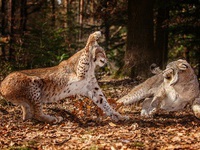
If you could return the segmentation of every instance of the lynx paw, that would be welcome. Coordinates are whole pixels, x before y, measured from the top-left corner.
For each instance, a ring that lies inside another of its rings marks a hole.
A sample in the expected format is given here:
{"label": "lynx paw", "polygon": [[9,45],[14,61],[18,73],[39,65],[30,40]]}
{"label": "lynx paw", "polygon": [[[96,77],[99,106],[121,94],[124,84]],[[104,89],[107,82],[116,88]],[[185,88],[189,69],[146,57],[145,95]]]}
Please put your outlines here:
{"label": "lynx paw", "polygon": [[114,120],[116,122],[121,121],[125,121],[129,119],[129,117],[127,116],[123,116],[117,112],[114,113],[110,116],[112,120]]}
{"label": "lynx paw", "polygon": [[93,35],[96,41],[97,40],[101,37],[101,32],[99,31],[97,31],[93,33]]}
{"label": "lynx paw", "polygon": [[63,121],[63,117],[59,116],[57,117],[55,117],[55,121],[51,122],[54,124],[61,123],[59,122]]}
{"label": "lynx paw", "polygon": [[152,109],[151,111],[145,110],[147,109],[142,109],[141,112],[141,117],[146,118],[153,118],[153,115],[156,111],[156,109]]}
{"label": "lynx paw", "polygon": [[192,108],[195,116],[199,119],[200,119],[200,105],[193,105]]}
{"label": "lynx paw", "polygon": [[147,111],[147,110],[142,109],[141,113],[141,117],[146,118],[151,118],[153,116],[150,116],[148,112]]}

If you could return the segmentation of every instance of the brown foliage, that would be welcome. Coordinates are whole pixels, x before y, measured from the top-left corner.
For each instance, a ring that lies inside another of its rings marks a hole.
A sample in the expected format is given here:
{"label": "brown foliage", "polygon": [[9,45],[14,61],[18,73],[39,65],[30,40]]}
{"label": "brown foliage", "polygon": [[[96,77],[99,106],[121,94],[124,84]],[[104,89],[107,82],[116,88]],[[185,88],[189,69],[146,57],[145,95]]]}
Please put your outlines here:
{"label": "brown foliage", "polygon": [[[61,115],[65,118],[62,123],[54,125],[44,123],[33,120],[22,121],[21,116],[21,111],[20,107],[9,104],[5,105],[0,105],[0,149],[68,149],[89,149],[93,150],[101,149],[111,150],[120,149],[126,150],[139,149],[198,149],[200,146],[200,120],[196,119],[190,110],[186,109],[186,111],[177,113],[169,113],[161,112],[152,119],[144,119],[140,117],[140,107],[123,107],[123,111],[126,115],[130,116],[130,120],[126,122],[112,123],[110,119],[96,112],[97,108],[90,99],[84,98],[80,101],[72,97],[68,99],[61,101],[57,104],[49,104],[44,107],[45,111]],[[136,81],[124,80],[122,81],[118,81],[102,82],[100,83],[104,91],[106,96],[113,107],[117,107],[115,104],[115,100],[128,92],[136,83]],[[101,116],[101,121],[97,120]]]}

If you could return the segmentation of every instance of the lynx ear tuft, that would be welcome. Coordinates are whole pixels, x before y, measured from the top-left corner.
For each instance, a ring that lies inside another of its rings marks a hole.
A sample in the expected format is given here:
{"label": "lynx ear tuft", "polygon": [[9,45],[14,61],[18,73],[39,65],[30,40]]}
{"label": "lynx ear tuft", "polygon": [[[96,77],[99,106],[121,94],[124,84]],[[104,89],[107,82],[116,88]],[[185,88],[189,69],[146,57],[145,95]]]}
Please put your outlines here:
{"label": "lynx ear tuft", "polygon": [[151,72],[156,75],[157,74],[163,73],[162,72],[162,71],[154,62],[152,65],[151,63],[150,70]]}

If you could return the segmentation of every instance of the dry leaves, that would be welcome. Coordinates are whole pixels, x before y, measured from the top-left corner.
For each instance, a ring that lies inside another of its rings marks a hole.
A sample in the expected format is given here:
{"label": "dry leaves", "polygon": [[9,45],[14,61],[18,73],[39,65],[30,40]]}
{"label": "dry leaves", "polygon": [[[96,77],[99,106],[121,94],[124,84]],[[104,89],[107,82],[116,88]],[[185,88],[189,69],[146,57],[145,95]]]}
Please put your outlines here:
{"label": "dry leaves", "polygon": [[[52,125],[36,121],[37,120],[30,120],[23,122],[21,118],[22,113],[20,107],[11,105],[4,106],[0,105],[0,149],[35,149],[60,150],[67,149],[108,150],[118,150],[147,149],[200,149],[200,120],[196,119],[190,110],[184,112],[170,113],[161,112],[152,119],[142,119],[140,116],[140,107],[124,107],[122,111],[132,118],[126,122],[114,123],[107,117],[95,106],[91,100],[84,97],[82,101],[78,100],[71,102],[76,98],[71,98],[67,100],[62,101],[57,104],[50,104],[45,106],[44,110],[49,113],[55,115],[61,115],[64,117],[64,121],[60,124]],[[103,90],[111,105],[116,108],[117,107],[115,100],[127,93],[135,83],[128,81],[122,81],[118,82],[115,81],[111,82],[101,83]]]}

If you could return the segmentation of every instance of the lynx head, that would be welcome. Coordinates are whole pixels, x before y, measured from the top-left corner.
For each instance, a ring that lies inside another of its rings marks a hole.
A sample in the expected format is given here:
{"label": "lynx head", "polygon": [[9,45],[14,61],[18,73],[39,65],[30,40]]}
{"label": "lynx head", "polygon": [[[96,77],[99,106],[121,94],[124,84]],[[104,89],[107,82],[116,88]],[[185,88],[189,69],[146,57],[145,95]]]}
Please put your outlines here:
{"label": "lynx head", "polygon": [[186,60],[180,59],[176,61],[174,61],[168,64],[166,68],[163,72],[164,81],[170,83],[168,84],[172,85],[176,84],[179,80],[180,82],[183,81],[190,80],[191,76],[193,78],[194,71],[193,70],[189,63]]}
{"label": "lynx head", "polygon": [[92,58],[94,63],[100,67],[104,66],[107,62],[107,58],[105,52],[103,48],[97,45],[92,49]]}

